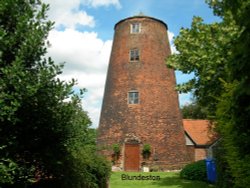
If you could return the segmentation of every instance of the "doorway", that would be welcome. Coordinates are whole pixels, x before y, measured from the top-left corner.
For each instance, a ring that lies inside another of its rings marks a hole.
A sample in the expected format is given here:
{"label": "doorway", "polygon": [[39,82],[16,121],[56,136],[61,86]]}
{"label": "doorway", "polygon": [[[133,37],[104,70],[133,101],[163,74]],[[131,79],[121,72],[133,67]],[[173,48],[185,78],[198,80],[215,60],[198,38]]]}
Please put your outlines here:
{"label": "doorway", "polygon": [[127,171],[139,171],[140,167],[140,148],[139,144],[135,144],[127,143],[125,144],[124,159],[124,170]]}

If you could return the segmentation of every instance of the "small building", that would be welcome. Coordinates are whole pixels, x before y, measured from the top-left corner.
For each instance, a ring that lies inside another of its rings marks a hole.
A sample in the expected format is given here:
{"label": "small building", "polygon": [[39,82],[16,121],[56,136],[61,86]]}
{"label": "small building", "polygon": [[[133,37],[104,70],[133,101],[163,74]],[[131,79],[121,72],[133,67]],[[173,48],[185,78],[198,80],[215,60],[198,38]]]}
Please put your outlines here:
{"label": "small building", "polygon": [[184,119],[183,120],[183,124],[185,132],[186,143],[188,151],[188,155],[189,155],[191,161],[196,161],[204,159],[209,157],[213,157],[213,152],[212,148],[217,142],[219,138],[218,134],[214,131],[214,127],[212,123],[210,121],[206,120],[205,120]]}

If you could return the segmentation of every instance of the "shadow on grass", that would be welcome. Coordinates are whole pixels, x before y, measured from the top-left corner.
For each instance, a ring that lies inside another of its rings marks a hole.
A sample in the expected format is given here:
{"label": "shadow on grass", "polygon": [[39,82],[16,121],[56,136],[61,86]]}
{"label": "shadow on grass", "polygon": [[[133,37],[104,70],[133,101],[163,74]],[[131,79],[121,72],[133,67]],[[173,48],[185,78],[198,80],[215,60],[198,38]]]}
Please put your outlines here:
{"label": "shadow on grass", "polygon": [[213,188],[216,186],[207,183],[205,182],[197,181],[193,181],[181,179],[180,178],[177,174],[176,176],[166,177],[160,179],[162,180],[153,182],[152,181],[152,185],[154,185],[158,187],[170,187],[187,188]]}

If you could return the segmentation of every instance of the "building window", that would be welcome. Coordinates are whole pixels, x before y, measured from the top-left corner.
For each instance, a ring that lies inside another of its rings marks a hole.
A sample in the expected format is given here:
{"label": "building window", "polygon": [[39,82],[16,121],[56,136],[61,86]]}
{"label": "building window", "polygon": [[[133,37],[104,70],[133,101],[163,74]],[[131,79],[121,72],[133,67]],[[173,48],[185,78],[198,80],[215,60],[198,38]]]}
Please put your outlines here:
{"label": "building window", "polygon": [[133,33],[140,33],[141,31],[141,24],[139,23],[132,23],[130,28],[130,32]]}
{"label": "building window", "polygon": [[130,51],[130,61],[139,61],[140,57],[139,59],[140,54],[139,53],[139,49],[133,49],[131,50]]}
{"label": "building window", "polygon": [[137,91],[130,91],[128,94],[128,103],[131,104],[139,104],[139,92]]}

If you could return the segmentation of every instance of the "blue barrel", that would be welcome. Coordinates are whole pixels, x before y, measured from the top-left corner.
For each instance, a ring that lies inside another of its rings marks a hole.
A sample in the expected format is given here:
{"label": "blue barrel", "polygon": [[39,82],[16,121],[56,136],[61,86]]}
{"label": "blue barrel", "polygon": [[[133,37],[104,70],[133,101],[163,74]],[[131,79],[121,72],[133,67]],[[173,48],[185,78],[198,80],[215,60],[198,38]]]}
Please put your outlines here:
{"label": "blue barrel", "polygon": [[216,170],[215,161],[216,160],[212,159],[209,158],[205,160],[206,162],[207,178],[208,182],[213,183],[217,182],[216,181]]}

